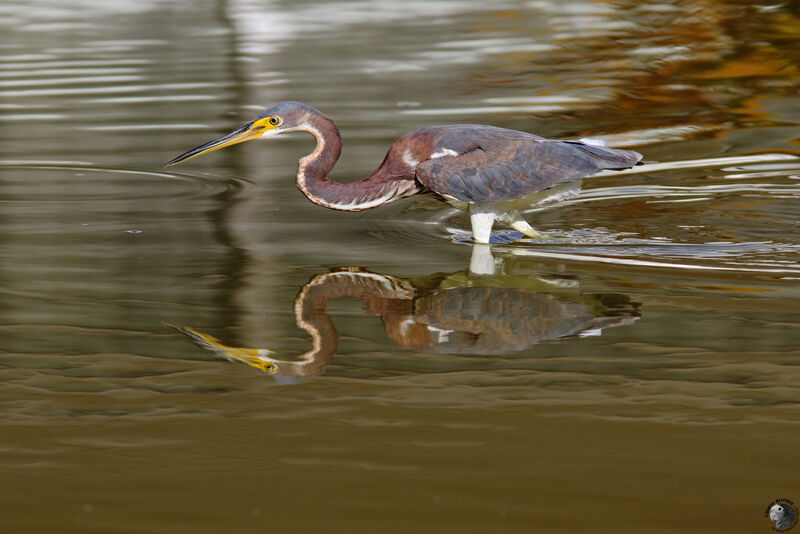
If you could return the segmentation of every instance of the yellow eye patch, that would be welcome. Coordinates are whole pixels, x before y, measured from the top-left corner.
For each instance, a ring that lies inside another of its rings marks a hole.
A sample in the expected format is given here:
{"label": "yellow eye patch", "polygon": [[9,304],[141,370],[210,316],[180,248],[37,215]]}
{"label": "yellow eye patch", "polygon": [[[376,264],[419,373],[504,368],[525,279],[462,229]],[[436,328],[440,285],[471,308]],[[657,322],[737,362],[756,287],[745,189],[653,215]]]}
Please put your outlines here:
{"label": "yellow eye patch", "polygon": [[252,126],[253,129],[258,128],[262,128],[266,130],[274,129],[282,123],[282,121],[279,117],[275,116],[269,116],[255,121]]}

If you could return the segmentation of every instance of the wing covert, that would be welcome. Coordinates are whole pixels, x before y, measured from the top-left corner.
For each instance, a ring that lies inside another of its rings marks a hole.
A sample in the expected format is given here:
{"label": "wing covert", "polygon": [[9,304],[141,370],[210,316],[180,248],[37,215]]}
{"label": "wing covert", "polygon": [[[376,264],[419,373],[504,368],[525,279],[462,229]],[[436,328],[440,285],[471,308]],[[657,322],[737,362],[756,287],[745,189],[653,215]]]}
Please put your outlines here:
{"label": "wing covert", "polygon": [[602,168],[590,154],[572,145],[559,141],[526,140],[505,142],[499,149],[488,151],[479,148],[457,156],[445,156],[425,161],[417,165],[416,176],[419,182],[438,194],[467,202],[492,202],[514,200],[559,184],[587,176]]}

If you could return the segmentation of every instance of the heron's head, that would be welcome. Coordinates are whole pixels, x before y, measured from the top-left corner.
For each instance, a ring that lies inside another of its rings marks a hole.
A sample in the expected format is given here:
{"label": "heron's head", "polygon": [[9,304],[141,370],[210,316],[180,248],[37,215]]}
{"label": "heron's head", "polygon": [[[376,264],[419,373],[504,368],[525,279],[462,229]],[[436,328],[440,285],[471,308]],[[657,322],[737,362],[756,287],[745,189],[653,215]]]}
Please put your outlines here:
{"label": "heron's head", "polygon": [[316,108],[300,102],[286,101],[271,107],[252,121],[229,133],[190,150],[176,157],[165,165],[169,166],[223,148],[254,139],[267,139],[286,132],[301,130],[308,124],[312,117],[322,115]]}

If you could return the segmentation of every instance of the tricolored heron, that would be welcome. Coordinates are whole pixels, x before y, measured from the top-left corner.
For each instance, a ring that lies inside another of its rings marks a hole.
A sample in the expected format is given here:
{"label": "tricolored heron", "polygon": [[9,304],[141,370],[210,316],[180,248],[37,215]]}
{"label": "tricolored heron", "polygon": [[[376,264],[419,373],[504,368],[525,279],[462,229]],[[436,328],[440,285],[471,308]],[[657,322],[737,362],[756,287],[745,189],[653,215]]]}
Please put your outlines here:
{"label": "tricolored heron", "polygon": [[550,140],[525,132],[484,125],[461,124],[424,127],[400,137],[389,149],[383,161],[374,172],[362,180],[345,184],[331,181],[326,178],[340,156],[342,145],[340,133],[332,120],[314,107],[300,102],[288,101],[272,107],[252,121],[230,133],[188,151],[166,164],[172,165],[215,150],[253,139],[266,139],[284,133],[297,131],[308,132],[316,138],[316,149],[299,160],[296,184],[311,202],[327,208],[346,211],[359,211],[380,206],[401,198],[428,191],[433,192],[455,207],[469,212],[474,239],[477,243],[488,243],[494,222],[499,221],[530,237],[541,237],[520,215],[519,210],[539,202],[558,186],[590,175],[601,170],[619,170],[631,167],[641,161],[642,155],[633,151],[607,148],[587,141]]}

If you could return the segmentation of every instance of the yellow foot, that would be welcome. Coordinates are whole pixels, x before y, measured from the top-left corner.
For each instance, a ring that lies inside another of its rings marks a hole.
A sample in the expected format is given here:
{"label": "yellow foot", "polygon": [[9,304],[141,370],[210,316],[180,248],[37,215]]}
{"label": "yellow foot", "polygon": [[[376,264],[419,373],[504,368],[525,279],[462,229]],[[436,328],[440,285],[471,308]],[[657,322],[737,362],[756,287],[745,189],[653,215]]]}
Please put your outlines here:
{"label": "yellow foot", "polygon": [[536,239],[549,237],[547,235],[541,234],[529,225],[527,221],[526,222],[516,210],[507,214],[505,218],[507,223],[515,230],[520,232],[527,237]]}
{"label": "yellow foot", "polygon": [[530,238],[537,239],[549,239],[553,236],[551,236],[547,234],[541,234],[537,232],[535,232],[532,234],[522,232],[525,236]]}
{"label": "yellow foot", "polygon": [[545,239],[551,237],[546,234],[542,234],[536,231],[526,222],[523,219],[521,222],[517,221],[511,224],[512,228],[520,232],[527,237],[535,239]]}

